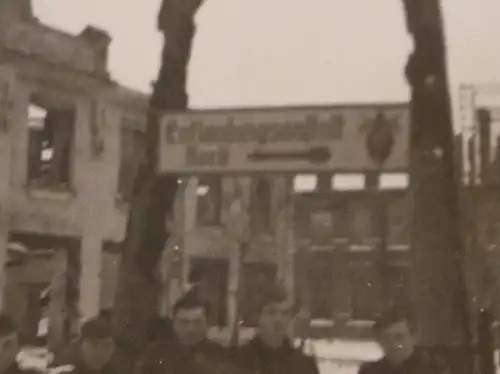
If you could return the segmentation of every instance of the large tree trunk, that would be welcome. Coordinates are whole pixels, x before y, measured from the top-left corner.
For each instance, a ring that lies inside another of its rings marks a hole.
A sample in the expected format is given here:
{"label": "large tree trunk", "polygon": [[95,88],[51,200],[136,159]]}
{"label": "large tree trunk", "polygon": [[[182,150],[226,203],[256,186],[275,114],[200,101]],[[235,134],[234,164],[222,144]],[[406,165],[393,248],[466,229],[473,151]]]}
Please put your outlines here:
{"label": "large tree trunk", "polygon": [[156,276],[157,267],[169,233],[167,229],[167,218],[172,212],[177,186],[177,177],[173,175],[156,176],[156,168],[158,156],[159,123],[163,114],[169,111],[185,110],[189,101],[186,91],[187,71],[195,29],[194,18],[197,10],[201,4],[202,0],[164,0],[159,16],[159,28],[164,35],[164,45],[160,71],[151,96],[148,117],[146,158],[142,163],[135,181],[133,194],[127,226],[115,305],[113,312],[113,322],[121,350],[132,360],[135,354],[139,352],[145,341],[148,330],[158,307],[160,286]]}
{"label": "large tree trunk", "polygon": [[458,180],[453,159],[453,140],[452,119],[446,70],[445,45],[439,0],[404,0],[408,28],[414,40],[415,48],[409,59],[406,73],[411,89],[411,120],[410,163],[411,187],[414,201],[411,257],[412,265],[412,295],[415,301],[414,308],[423,349],[431,352],[436,352],[451,364],[453,373],[471,373],[470,348],[471,337],[464,277],[464,246],[461,230],[458,191]]}

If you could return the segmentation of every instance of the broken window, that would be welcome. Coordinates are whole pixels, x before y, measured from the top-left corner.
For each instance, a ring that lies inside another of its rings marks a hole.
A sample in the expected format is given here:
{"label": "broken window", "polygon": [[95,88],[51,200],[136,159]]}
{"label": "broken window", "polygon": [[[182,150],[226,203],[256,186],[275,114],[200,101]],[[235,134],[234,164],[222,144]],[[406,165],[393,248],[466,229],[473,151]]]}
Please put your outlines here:
{"label": "broken window", "polygon": [[270,179],[263,177],[254,178],[251,194],[251,199],[249,207],[250,219],[250,229],[252,233],[260,234],[261,233],[269,233],[272,225],[271,219],[272,205],[272,187]]}
{"label": "broken window", "polygon": [[76,111],[74,106],[57,106],[45,105],[38,96],[32,95],[28,116],[28,137],[29,141],[28,156],[28,185],[34,187],[66,190],[70,188],[71,181],[72,153],[74,137]]}
{"label": "broken window", "polygon": [[197,224],[203,226],[217,226],[221,224],[222,196],[222,178],[218,176],[203,176],[198,178],[198,185],[196,193],[197,197]]}
{"label": "broken window", "polygon": [[133,192],[135,179],[137,175],[141,161],[143,157],[145,149],[145,135],[143,131],[141,131],[139,124],[134,120],[124,117],[121,124],[120,145],[120,163],[118,177],[118,197],[121,202],[130,202]]}

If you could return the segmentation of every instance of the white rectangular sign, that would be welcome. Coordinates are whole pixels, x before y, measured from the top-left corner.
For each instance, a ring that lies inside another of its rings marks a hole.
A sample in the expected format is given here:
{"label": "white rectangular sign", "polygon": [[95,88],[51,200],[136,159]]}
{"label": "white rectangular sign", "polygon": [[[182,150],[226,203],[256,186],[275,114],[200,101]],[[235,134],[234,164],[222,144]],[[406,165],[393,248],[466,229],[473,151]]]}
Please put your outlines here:
{"label": "white rectangular sign", "polygon": [[190,111],[165,115],[161,122],[159,173],[199,174],[208,173],[307,172],[335,171],[340,172],[362,172],[381,167],[385,171],[406,171],[408,166],[409,112],[407,104],[389,104],[385,105],[360,105],[302,108],[278,108]]}

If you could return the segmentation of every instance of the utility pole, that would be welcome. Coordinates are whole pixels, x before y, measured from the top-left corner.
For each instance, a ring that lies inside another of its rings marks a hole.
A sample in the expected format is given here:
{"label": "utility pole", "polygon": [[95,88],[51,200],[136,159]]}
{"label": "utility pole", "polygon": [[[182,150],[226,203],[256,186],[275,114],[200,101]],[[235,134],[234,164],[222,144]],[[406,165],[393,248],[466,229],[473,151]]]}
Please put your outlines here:
{"label": "utility pole", "polygon": [[413,202],[413,215],[410,257],[411,261],[411,294],[414,298],[414,311],[423,350],[446,360],[452,373],[472,373],[472,349],[464,266],[464,243],[462,238],[459,205],[459,180],[453,158],[453,137],[452,118],[446,70],[445,45],[439,0],[404,0],[408,30],[413,38],[415,47],[409,58],[406,70],[407,79],[411,89],[410,174],[410,186]]}

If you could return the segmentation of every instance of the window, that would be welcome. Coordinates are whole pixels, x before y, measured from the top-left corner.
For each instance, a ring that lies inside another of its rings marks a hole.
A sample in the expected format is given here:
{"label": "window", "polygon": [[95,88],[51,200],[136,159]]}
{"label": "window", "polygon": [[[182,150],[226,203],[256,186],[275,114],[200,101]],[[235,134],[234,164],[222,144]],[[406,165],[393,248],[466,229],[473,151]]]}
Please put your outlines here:
{"label": "window", "polygon": [[136,126],[132,125],[131,120],[127,118],[123,118],[122,120],[120,136],[120,163],[118,175],[118,194],[120,201],[129,202],[132,197],[134,182],[138,172],[140,164],[143,158],[145,150],[145,134]]}
{"label": "window", "polygon": [[315,190],[317,185],[317,176],[313,174],[300,174],[295,176],[293,183],[293,188],[294,192],[310,192]]}
{"label": "window", "polygon": [[405,305],[408,300],[409,288],[409,270],[408,266],[400,265],[392,265],[387,268],[388,274],[388,280],[389,290],[388,294],[390,299],[389,301],[389,305]]}
{"label": "window", "polygon": [[332,210],[333,210],[333,233],[334,239],[349,239],[349,212],[347,207],[345,203],[339,203],[334,206]]}
{"label": "window", "polygon": [[349,214],[350,222],[350,238],[353,244],[362,245],[366,244],[366,240],[373,237],[375,233],[374,231],[373,212],[374,207],[372,201],[369,199],[358,198],[350,201],[350,210]]}
{"label": "window", "polygon": [[222,178],[218,176],[203,176],[198,179],[198,185],[196,193],[197,203],[197,224],[203,226],[217,226],[221,224],[222,194]]}
{"label": "window", "polygon": [[388,213],[388,245],[390,246],[409,245],[410,241],[410,227],[409,223],[411,218],[410,206],[409,201],[409,196],[400,197],[389,200]]}
{"label": "window", "polygon": [[311,309],[312,317],[316,319],[331,319],[333,315],[333,302],[334,292],[333,288],[334,256],[333,251],[315,251],[310,254],[310,266],[308,279],[311,301]]}
{"label": "window", "polygon": [[335,173],[332,179],[332,185],[335,190],[344,191],[348,191],[363,190],[365,187],[365,175],[361,174],[351,173],[344,173],[346,174],[339,173]]}
{"label": "window", "polygon": [[351,317],[355,320],[373,320],[377,314],[378,306],[378,298],[379,294],[376,282],[376,274],[372,266],[368,264],[355,264],[350,270],[351,300]]}
{"label": "window", "polygon": [[33,94],[28,111],[28,186],[61,190],[70,189],[74,138],[76,111],[74,107],[61,105],[56,107],[42,104],[43,99]]}
{"label": "window", "polygon": [[333,240],[333,216],[331,211],[323,210],[317,210],[311,212],[311,222],[310,224],[311,228],[310,232],[311,238],[311,243],[315,245],[324,246],[331,245]]}
{"label": "window", "polygon": [[306,198],[300,197],[295,199],[294,214],[294,230],[295,234],[298,238],[305,239],[310,239],[311,217],[311,213],[308,202],[310,202],[310,200]]}
{"label": "window", "polygon": [[269,233],[271,229],[272,195],[272,187],[271,182],[268,178],[262,177],[264,178],[257,178],[253,180],[252,190],[249,208],[250,218],[250,229],[252,233]]}
{"label": "window", "polygon": [[409,184],[409,175],[406,173],[381,173],[379,181],[379,185],[380,189],[404,189],[408,188]]}

